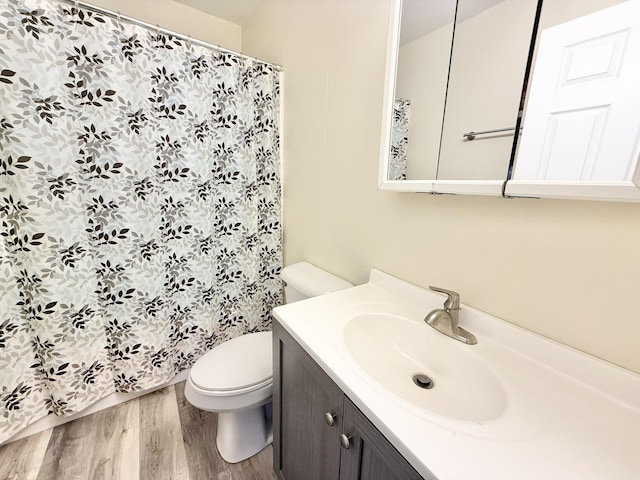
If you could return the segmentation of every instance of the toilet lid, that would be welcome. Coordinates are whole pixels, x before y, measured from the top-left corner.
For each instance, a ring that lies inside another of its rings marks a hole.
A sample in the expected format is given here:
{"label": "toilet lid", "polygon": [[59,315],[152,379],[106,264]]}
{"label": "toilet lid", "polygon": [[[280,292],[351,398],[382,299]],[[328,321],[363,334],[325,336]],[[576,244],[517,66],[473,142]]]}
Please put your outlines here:
{"label": "toilet lid", "polygon": [[198,359],[191,369],[190,378],[194,385],[205,390],[226,391],[244,389],[253,386],[260,386],[271,381],[273,373],[272,361],[272,332],[261,332],[238,336],[217,346]]}

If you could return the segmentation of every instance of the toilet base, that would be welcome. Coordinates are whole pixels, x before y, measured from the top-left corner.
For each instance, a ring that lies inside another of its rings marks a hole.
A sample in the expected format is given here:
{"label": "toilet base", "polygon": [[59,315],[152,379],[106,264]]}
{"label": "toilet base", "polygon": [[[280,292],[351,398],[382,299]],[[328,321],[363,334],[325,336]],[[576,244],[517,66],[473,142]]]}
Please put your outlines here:
{"label": "toilet base", "polygon": [[216,442],[219,453],[224,460],[229,463],[238,463],[258,453],[272,442],[272,425],[265,417],[264,405],[259,407],[241,411],[219,412]]}

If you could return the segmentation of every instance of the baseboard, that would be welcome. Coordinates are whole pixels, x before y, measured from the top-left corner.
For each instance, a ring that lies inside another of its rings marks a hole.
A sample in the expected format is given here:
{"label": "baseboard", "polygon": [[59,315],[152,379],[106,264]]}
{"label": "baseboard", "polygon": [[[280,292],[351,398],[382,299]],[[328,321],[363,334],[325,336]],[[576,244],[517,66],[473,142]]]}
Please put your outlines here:
{"label": "baseboard", "polygon": [[162,385],[144,391],[129,393],[113,393],[96,402],[89,407],[73,415],[64,417],[60,417],[53,415],[49,415],[31,424],[0,444],[3,445],[43,431],[102,410],[128,401],[149,393],[186,380],[188,376],[189,368],[178,374],[170,381]]}

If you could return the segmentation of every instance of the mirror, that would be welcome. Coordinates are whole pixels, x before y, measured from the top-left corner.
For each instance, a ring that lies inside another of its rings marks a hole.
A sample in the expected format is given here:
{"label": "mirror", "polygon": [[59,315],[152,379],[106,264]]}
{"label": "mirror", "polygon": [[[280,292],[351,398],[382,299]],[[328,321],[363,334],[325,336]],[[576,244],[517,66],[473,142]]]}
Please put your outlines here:
{"label": "mirror", "polygon": [[540,18],[533,73],[530,79],[522,133],[512,177],[507,186],[507,194],[518,195],[640,201],[638,159],[640,155],[640,35],[640,0],[592,0],[588,2],[575,0],[544,0]]}
{"label": "mirror", "polygon": [[[387,90],[386,106],[390,119],[382,149],[380,189],[450,193],[470,193],[499,195],[507,175],[514,138],[514,127],[517,120],[537,0],[406,0],[394,2],[394,18],[401,26],[392,31],[392,38],[400,39],[390,43]],[[480,132],[473,136],[463,136],[470,132]]]}
{"label": "mirror", "polygon": [[390,166],[388,180],[406,180],[435,179],[437,174],[439,150],[447,87],[450,57],[456,8],[456,0],[425,1],[415,0],[404,0],[402,8],[392,126],[392,141],[389,160]]}
{"label": "mirror", "polygon": [[[494,179],[505,180],[507,176],[522,93],[537,4],[538,0],[458,0],[459,14],[456,21],[440,155],[438,161],[438,179],[490,180]],[[471,4],[478,10],[467,12]],[[477,134],[464,136],[473,132]]]}
{"label": "mirror", "polygon": [[[381,150],[379,188],[399,191],[635,201],[640,201],[640,60],[640,0],[421,0],[391,0],[392,16],[385,94],[385,112]],[[441,23],[424,30],[416,38],[398,40],[411,25],[401,14],[416,23],[425,16],[439,18]],[[435,7],[444,15],[438,16],[427,9]],[[446,43],[450,43],[448,64]]]}

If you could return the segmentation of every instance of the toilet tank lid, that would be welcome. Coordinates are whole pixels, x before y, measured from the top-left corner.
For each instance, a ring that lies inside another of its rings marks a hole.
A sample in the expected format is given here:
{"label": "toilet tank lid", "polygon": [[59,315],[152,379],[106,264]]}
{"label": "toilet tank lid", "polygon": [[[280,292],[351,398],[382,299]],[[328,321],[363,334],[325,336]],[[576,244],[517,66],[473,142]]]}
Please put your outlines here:
{"label": "toilet tank lid", "polygon": [[300,262],[284,267],[280,274],[281,279],[288,285],[295,289],[307,297],[313,297],[355,286],[353,284],[345,280],[315,266],[307,262]]}

